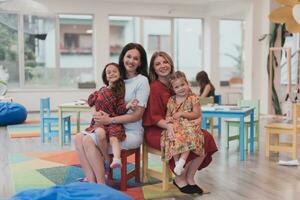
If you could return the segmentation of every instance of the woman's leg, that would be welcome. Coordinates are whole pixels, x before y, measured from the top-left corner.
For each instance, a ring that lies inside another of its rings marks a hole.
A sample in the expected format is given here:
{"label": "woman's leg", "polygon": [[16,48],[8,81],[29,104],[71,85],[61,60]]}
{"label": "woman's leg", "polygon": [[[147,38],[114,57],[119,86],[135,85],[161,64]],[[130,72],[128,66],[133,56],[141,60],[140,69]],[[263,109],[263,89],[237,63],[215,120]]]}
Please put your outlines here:
{"label": "woman's leg", "polygon": [[186,170],[186,180],[189,185],[194,185],[196,184],[194,180],[194,177],[196,172],[203,161],[205,157],[205,155],[198,157],[193,160],[189,162],[189,165],[187,165]]}
{"label": "woman's leg", "polygon": [[95,132],[97,136],[96,139],[98,139],[98,146],[100,150],[103,155],[105,160],[109,160],[108,150],[108,146],[107,142],[106,133],[104,129],[99,127],[99,128],[96,129]]}
{"label": "woman's leg", "polygon": [[77,153],[78,154],[81,167],[82,168],[84,172],[86,177],[88,177],[88,180],[96,182],[95,181],[95,176],[93,172],[93,170],[87,158],[86,153],[83,146],[83,138],[86,137],[90,137],[80,133],[75,136],[75,145]]}
{"label": "woman's leg", "polygon": [[121,167],[120,152],[121,152],[120,145],[119,141],[117,137],[110,137],[110,143],[112,147],[113,156],[113,161],[110,166],[112,168],[116,168]]}
{"label": "woman's leg", "polygon": [[[89,161],[90,165],[95,176],[96,181],[94,182],[105,184],[105,176],[104,163],[104,159],[100,151],[97,147],[95,143],[91,137],[84,137],[83,139],[83,143],[84,149],[86,153],[86,156]],[[90,180],[90,177],[88,177],[88,180],[92,182],[95,180]]]}

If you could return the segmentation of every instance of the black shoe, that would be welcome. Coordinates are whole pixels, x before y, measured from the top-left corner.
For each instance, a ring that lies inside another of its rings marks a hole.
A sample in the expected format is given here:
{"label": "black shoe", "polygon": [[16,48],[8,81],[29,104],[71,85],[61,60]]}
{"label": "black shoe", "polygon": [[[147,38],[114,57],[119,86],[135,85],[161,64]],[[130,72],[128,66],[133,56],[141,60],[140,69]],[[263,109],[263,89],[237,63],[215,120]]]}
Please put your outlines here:
{"label": "black shoe", "polygon": [[173,184],[183,193],[188,194],[193,194],[198,192],[194,191],[193,190],[189,184],[188,186],[188,184],[182,187],[179,187],[176,182],[177,181],[173,180]]}
{"label": "black shoe", "polygon": [[193,193],[203,194],[203,190],[197,185],[189,185],[192,190],[193,191],[195,192]]}

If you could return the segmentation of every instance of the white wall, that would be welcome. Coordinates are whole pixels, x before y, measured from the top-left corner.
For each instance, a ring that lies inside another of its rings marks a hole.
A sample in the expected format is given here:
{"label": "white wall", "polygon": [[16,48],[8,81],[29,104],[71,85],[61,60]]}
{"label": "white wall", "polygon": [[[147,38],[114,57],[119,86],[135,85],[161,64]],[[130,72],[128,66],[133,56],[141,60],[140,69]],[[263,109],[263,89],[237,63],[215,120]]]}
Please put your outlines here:
{"label": "white wall", "polygon": [[[199,1],[201,3],[196,3],[197,1],[186,1],[191,3],[183,6],[183,1],[175,1],[171,5],[169,1],[165,0],[157,1],[156,4],[149,0],[141,1],[146,3],[141,3],[137,0],[117,1],[81,0],[39,0],[58,14],[92,14],[94,17],[94,56],[95,54],[94,64],[96,67],[97,87],[102,85],[100,77],[102,68],[109,60],[109,24],[108,15],[139,16],[182,17],[199,18],[204,18],[204,23],[209,22],[204,27],[205,40],[204,55],[204,67],[209,73],[212,78],[214,83],[218,87],[219,79],[217,71],[218,63],[218,46],[217,42],[218,36],[218,24],[217,22],[219,18],[246,19],[246,58],[246,69],[244,98],[260,98],[263,106],[261,107],[268,107],[264,104],[268,101],[265,98],[267,81],[266,77],[265,64],[266,56],[264,52],[265,44],[258,42],[258,38],[261,33],[266,33],[263,27],[268,27],[268,21],[266,17],[266,11],[270,0],[264,1],[257,0],[213,1],[214,5],[203,6],[204,2],[210,1]],[[56,91],[50,90],[28,90],[10,91],[8,95],[14,97],[15,101],[21,103],[30,110],[39,110],[39,98],[42,96],[50,96],[53,101],[53,108],[62,103],[82,98],[86,98],[91,91],[89,90],[60,90],[59,87]],[[165,1],[170,4],[164,4]]]}

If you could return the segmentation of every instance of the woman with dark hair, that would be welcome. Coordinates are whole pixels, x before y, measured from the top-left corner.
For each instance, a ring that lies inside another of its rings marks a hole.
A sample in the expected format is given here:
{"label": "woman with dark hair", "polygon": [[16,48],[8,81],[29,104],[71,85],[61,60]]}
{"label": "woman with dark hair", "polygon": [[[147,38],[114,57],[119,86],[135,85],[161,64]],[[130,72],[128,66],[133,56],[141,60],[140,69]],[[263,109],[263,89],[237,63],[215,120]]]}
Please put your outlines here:
{"label": "woman with dark hair", "polygon": [[207,73],[204,71],[200,71],[196,76],[196,80],[198,83],[200,87],[200,91],[199,94],[201,98],[206,97],[215,96],[215,89],[213,85],[209,79]]}
{"label": "woman with dark hair", "polygon": [[[167,107],[168,99],[175,93],[171,90],[169,78],[174,71],[174,66],[171,58],[166,52],[157,52],[152,55],[150,63],[149,77],[151,81],[150,86],[150,93],[146,111],[145,111],[143,119],[143,124],[145,128],[145,141],[149,146],[158,150],[161,150],[160,142],[161,140],[161,134],[163,130],[168,130],[172,131],[172,126],[166,119]],[[205,153],[204,156],[199,156],[192,152],[188,156],[184,169],[181,175],[175,177],[173,181],[174,184],[181,192],[190,194],[195,193],[202,194],[203,190],[195,183],[194,178],[196,171],[205,168],[211,162],[213,153],[217,152],[217,147],[212,136],[207,131],[201,130],[204,137],[204,149]],[[169,162],[171,170],[174,172],[175,163],[173,158]],[[195,123],[201,124],[201,117],[195,120]]]}
{"label": "woman with dark hair", "polygon": [[[93,117],[97,125],[123,124],[125,131],[126,137],[120,144],[121,149],[131,149],[138,148],[143,142],[143,136],[144,130],[142,124],[142,117],[146,107],[150,89],[147,74],[147,59],[145,50],[140,44],[134,43],[128,43],[123,49],[120,55],[119,62],[120,71],[125,83],[125,103],[133,99],[137,99],[138,104],[134,110],[129,110],[126,114],[118,116],[111,116],[102,111],[93,113]],[[82,134],[78,134],[75,139],[76,147],[80,160],[81,165],[86,175],[89,182],[105,183],[104,157],[94,141],[91,137],[86,137]],[[100,141],[98,146],[105,146],[107,141],[102,138],[96,138],[96,141]],[[108,152],[111,152],[111,146],[109,146]]]}

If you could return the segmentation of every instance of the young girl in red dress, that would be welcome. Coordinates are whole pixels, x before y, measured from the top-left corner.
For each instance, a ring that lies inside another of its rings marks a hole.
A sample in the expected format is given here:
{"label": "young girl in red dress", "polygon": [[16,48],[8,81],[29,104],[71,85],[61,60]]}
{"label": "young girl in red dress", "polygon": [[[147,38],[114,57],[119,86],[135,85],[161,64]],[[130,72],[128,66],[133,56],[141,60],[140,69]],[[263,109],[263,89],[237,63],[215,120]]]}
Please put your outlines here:
{"label": "young girl in red dress", "polygon": [[[125,86],[124,82],[121,78],[120,72],[118,64],[114,63],[110,63],[105,66],[102,75],[102,79],[106,86],[103,87],[89,95],[88,102],[89,106],[98,111],[103,111],[111,117],[113,117],[124,114],[128,111],[129,108],[133,109],[137,104],[137,100],[132,100],[126,105],[124,98],[125,92]],[[98,140],[109,140],[112,147],[113,155],[114,157],[110,167],[113,168],[121,167],[120,154],[120,141],[123,141],[126,137],[123,125],[121,124],[114,123],[107,125],[97,125],[94,119],[92,119],[90,126],[85,130],[90,133],[95,133]],[[108,162],[109,158],[107,151],[107,144],[105,141],[106,145],[96,145],[98,146],[106,161]],[[100,141],[96,141],[95,140],[96,144],[100,144]]]}
{"label": "young girl in red dress", "polygon": [[161,139],[161,144],[163,155],[163,159],[169,160],[173,157],[175,161],[175,166],[174,171],[178,176],[183,172],[186,161],[191,150],[197,155],[202,156],[204,155],[203,143],[204,145],[204,138],[199,125],[195,125],[193,120],[198,119],[201,115],[200,106],[198,98],[195,94],[192,93],[185,75],[183,72],[178,71],[171,75],[169,79],[175,95],[170,97],[167,106],[167,111],[166,118],[167,122],[171,124],[172,129],[167,130],[163,131]]}

